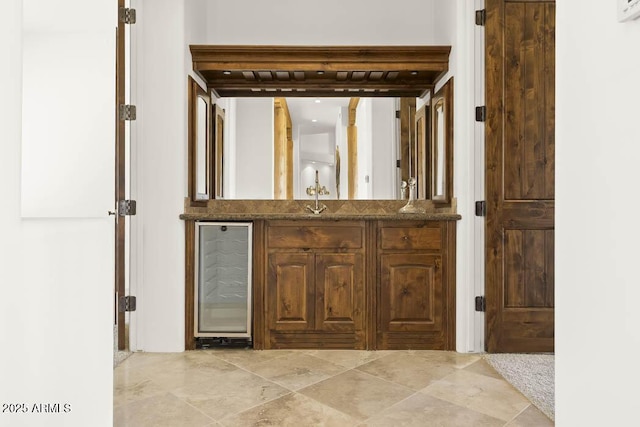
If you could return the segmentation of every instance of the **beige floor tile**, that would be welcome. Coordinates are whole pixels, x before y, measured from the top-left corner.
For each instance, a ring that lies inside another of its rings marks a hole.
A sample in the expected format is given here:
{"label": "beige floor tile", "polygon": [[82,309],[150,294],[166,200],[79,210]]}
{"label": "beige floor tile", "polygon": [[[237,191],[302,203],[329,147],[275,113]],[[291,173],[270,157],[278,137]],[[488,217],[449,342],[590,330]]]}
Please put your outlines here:
{"label": "beige floor tile", "polygon": [[186,368],[179,366],[167,366],[165,369],[150,373],[150,378],[157,384],[169,391],[189,385],[205,382],[214,382],[218,376],[222,374],[239,370],[239,368],[229,364],[228,366],[224,366],[219,369],[211,367],[207,368]]}
{"label": "beige floor tile", "polygon": [[296,351],[284,350],[263,350],[241,349],[220,349],[211,351],[211,354],[218,358],[243,368],[248,369],[257,364],[258,364],[296,353]]}
{"label": "beige floor tile", "polygon": [[210,427],[254,425],[289,426],[345,426],[360,425],[383,426],[478,426],[507,425],[513,427],[542,427],[555,425],[498,374],[480,355],[435,351],[269,350],[261,351],[226,348],[175,353],[135,353],[114,369],[114,421],[116,426],[202,426]]}
{"label": "beige floor tile", "polygon": [[170,360],[179,360],[184,357],[184,353],[157,353],[135,352],[132,355],[119,364],[116,368],[118,370],[139,370],[143,368],[165,363]]}
{"label": "beige floor tile", "polygon": [[114,391],[115,389],[115,385],[133,385],[141,382],[145,380],[150,380],[149,375],[139,368],[131,368],[119,366],[114,369],[113,373],[114,385]]}
{"label": "beige floor tile", "polygon": [[252,366],[247,369],[254,373],[291,390],[297,390],[328,378],[346,370],[346,368],[304,353],[295,353]]}
{"label": "beige floor tile", "polygon": [[502,380],[503,378],[496,370],[483,359],[481,359],[464,368],[463,367],[464,371],[471,372],[483,375]]}
{"label": "beige floor tile", "polygon": [[225,417],[245,410],[290,393],[290,391],[276,384],[251,373],[239,369],[216,376],[214,381],[196,383],[174,390],[175,395],[214,419],[219,420]]}
{"label": "beige floor tile", "polygon": [[165,394],[167,390],[152,381],[153,380],[145,379],[140,381],[127,383],[119,382],[114,381],[114,399],[113,403],[114,407],[122,406],[131,402],[144,399],[161,394]]}
{"label": "beige floor tile", "polygon": [[481,359],[480,355],[472,354],[466,354],[449,351],[418,350],[417,350],[410,351],[410,354],[427,359],[431,364],[440,364],[448,366],[452,366],[461,369],[466,367]]}
{"label": "beige floor tile", "polygon": [[546,427],[553,426],[556,424],[537,408],[533,405],[531,405],[521,413],[513,420],[505,426],[512,427]]}
{"label": "beige floor tile", "polygon": [[364,420],[400,401],[412,394],[413,390],[406,387],[389,382],[355,370],[350,370],[299,391],[300,393],[338,410],[359,420]]}
{"label": "beige floor tile", "polygon": [[226,418],[221,421],[223,425],[231,427],[254,426],[299,427],[306,426],[343,427],[356,425],[357,421],[345,414],[307,397],[296,393],[287,395],[239,414]]}
{"label": "beige floor tile", "polygon": [[437,363],[432,363],[427,359],[409,354],[401,353],[396,354],[392,354],[358,367],[356,369],[386,380],[394,382],[413,389],[417,391],[424,388],[433,382],[453,373],[458,370],[453,365],[448,366]]}
{"label": "beige floor tile", "polygon": [[307,350],[306,353],[344,367],[347,368],[353,368],[394,353],[393,351],[377,351],[355,350]]}
{"label": "beige floor tile", "polygon": [[506,381],[460,370],[424,388],[422,392],[438,398],[443,399],[505,421],[509,421],[516,415],[529,405],[529,401]]}
{"label": "beige floor tile", "polygon": [[418,393],[404,400],[366,421],[363,425],[371,427],[388,427],[392,426],[415,427],[445,426],[450,427],[499,427],[504,425],[504,421],[489,416],[458,405],[423,394]]}
{"label": "beige floor tile", "polygon": [[145,365],[139,368],[140,374],[145,376],[168,391],[188,385],[203,382],[209,382],[214,381],[217,376],[225,373],[234,371],[240,369],[236,366],[226,362],[209,354],[192,354],[192,352],[182,353],[180,358],[168,357],[163,361],[154,361],[154,363]]}
{"label": "beige floor tile", "polygon": [[188,426],[192,427],[205,426],[209,426],[214,421],[196,409],[169,393],[167,393],[117,407],[114,410],[114,427],[171,427]]}

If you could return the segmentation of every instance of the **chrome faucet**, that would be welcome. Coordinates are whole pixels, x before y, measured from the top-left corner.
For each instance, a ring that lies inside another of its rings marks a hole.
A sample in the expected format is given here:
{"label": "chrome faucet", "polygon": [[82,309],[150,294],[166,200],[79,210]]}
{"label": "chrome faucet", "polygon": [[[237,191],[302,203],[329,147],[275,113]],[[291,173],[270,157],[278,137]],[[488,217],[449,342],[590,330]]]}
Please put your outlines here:
{"label": "chrome faucet", "polygon": [[311,189],[307,189],[307,194],[315,194],[315,207],[308,206],[307,204],[306,209],[317,215],[319,214],[327,208],[327,206],[323,204],[319,204],[318,196],[322,191],[322,194],[328,194],[328,191],[326,191],[326,188],[322,189],[319,184],[318,171],[317,169],[315,172],[315,188]]}

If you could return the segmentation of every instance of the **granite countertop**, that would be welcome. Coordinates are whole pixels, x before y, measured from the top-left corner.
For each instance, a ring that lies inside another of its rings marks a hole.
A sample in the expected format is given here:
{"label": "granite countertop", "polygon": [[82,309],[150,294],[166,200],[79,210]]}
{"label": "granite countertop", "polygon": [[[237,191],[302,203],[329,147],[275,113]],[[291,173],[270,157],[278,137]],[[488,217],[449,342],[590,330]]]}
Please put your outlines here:
{"label": "granite countertop", "polygon": [[449,221],[462,219],[459,214],[434,212],[424,213],[401,213],[397,212],[393,213],[338,213],[324,212],[318,215],[309,213],[220,213],[202,212],[204,213],[188,213],[180,215],[180,219],[185,220],[329,220],[420,220]]}
{"label": "granite countertop", "polygon": [[185,199],[185,207],[180,219],[185,220],[218,220],[222,221],[279,220],[324,220],[328,221],[349,220],[357,221],[366,220],[406,220],[451,221],[460,220],[461,216],[455,212],[455,198],[450,206],[436,206],[431,200],[423,200],[415,201],[415,208],[423,209],[426,213],[400,213],[399,211],[407,202],[403,200],[322,200],[322,204],[326,206],[326,210],[317,215],[309,212],[306,206],[314,204],[308,200],[231,200],[219,199],[207,201],[204,205],[194,206],[189,199]]}

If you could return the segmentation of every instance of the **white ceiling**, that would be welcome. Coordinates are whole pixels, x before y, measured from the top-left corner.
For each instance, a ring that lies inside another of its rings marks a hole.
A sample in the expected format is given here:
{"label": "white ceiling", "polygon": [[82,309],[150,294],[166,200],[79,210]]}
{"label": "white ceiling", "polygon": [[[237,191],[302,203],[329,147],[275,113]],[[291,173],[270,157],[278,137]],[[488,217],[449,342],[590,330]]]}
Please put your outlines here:
{"label": "white ceiling", "polygon": [[[297,129],[301,129],[302,133],[322,133],[335,131],[335,129],[338,118],[340,107],[348,107],[350,97],[330,98],[316,98],[294,97],[286,99],[290,114],[295,135]],[[312,120],[318,120],[313,123]]]}

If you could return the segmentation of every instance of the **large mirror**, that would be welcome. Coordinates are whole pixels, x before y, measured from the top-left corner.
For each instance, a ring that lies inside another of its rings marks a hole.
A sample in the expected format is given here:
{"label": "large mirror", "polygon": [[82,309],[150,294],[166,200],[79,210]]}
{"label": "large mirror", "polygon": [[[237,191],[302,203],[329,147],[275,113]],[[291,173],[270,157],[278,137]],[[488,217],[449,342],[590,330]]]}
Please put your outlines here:
{"label": "large mirror", "polygon": [[[432,88],[447,71],[450,46],[393,46],[361,47],[247,46],[190,46],[194,72],[206,82],[210,93],[209,126],[206,131],[209,142],[198,141],[198,132],[189,132],[193,139],[190,177],[193,181],[192,201],[210,198],[239,199],[306,199],[313,197],[328,199],[409,199],[406,182],[413,177],[417,184],[412,190],[416,199],[436,198],[443,202],[450,200],[452,165],[448,162],[450,138],[444,138],[434,145],[433,136],[439,131],[433,118]],[[443,116],[440,126],[449,127],[452,122],[446,119],[448,108],[438,110]],[[198,158],[203,153],[207,160],[203,164]]]}
{"label": "large mirror", "polygon": [[[422,176],[416,196],[425,199],[427,161],[423,158],[428,150],[429,136],[424,118],[425,105],[421,109],[423,115],[418,123],[415,114],[416,98],[369,97],[292,97],[288,98],[219,98],[214,100],[217,109],[224,110],[226,119],[224,126],[225,156],[217,170],[223,169],[223,199],[307,199],[315,197],[315,176],[318,171],[320,199],[400,199],[409,197],[402,185],[411,176]],[[220,164],[220,160],[216,155],[215,164]],[[424,105],[428,100],[417,100]]]}

